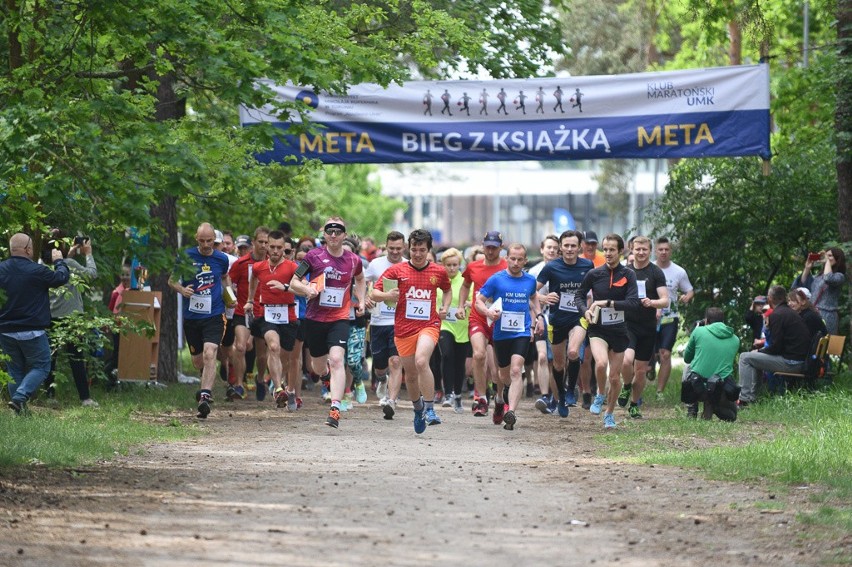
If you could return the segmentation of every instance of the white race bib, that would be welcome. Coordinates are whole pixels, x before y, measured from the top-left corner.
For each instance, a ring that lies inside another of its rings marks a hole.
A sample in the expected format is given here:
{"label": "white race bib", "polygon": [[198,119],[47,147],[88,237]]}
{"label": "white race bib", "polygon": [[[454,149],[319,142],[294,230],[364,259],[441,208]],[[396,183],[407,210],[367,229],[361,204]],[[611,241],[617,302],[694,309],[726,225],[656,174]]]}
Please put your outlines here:
{"label": "white race bib", "polygon": [[506,332],[523,332],[525,325],[525,316],[524,312],[518,312],[502,311],[500,319],[500,330]]}
{"label": "white race bib", "polygon": [[190,312],[202,314],[211,314],[212,310],[212,296],[208,295],[197,295],[193,294],[189,299],[189,306],[188,308]]}
{"label": "white race bib", "polygon": [[396,305],[390,306],[386,304],[387,303],[383,302],[379,302],[379,313],[381,316],[394,317],[396,312]]}
{"label": "white race bib", "polygon": [[574,303],[574,299],[575,295],[571,293],[561,292],[559,299],[559,310],[577,313],[578,309]]}
{"label": "white race bib", "polygon": [[609,325],[614,325],[624,323],[625,319],[625,315],[623,310],[617,310],[610,308],[602,308],[600,321],[602,325],[606,326]]}
{"label": "white race bib", "polygon": [[408,300],[406,303],[406,307],[405,318],[413,320],[429,320],[431,315],[430,311],[431,309],[431,300]]}
{"label": "white race bib", "polygon": [[643,299],[647,297],[646,290],[646,281],[644,280],[637,280],[638,295],[639,299]]}
{"label": "white race bib", "polygon": [[458,321],[457,317],[456,316],[457,308],[455,307],[451,307],[449,311],[448,311],[444,320],[444,321],[454,323]]}
{"label": "white race bib", "polygon": [[330,288],[326,287],[320,294],[319,299],[319,305],[323,307],[339,308],[342,307],[345,288]]}
{"label": "white race bib", "polygon": [[264,305],[264,309],[265,313],[264,317],[267,322],[275,324],[289,324],[289,309],[287,305]]}

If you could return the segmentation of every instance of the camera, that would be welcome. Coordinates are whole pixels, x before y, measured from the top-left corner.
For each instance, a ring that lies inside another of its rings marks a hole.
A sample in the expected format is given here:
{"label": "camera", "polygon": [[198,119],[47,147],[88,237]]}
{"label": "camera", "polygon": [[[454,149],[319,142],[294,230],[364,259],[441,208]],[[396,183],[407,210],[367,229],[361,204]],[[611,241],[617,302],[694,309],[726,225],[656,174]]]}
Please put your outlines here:
{"label": "camera", "polygon": [[88,237],[78,235],[74,237],[74,245],[80,246],[89,241]]}

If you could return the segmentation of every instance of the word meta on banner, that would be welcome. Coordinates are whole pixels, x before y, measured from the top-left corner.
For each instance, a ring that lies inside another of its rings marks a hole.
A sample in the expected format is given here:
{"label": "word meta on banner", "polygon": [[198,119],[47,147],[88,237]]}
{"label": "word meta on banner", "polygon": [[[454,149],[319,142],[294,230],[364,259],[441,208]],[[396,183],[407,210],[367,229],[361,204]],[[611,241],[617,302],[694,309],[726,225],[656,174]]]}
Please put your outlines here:
{"label": "word meta on banner", "polygon": [[269,122],[282,130],[271,150],[256,156],[260,162],[297,163],[303,159],[317,159],[327,163],[375,163],[606,159],[611,158],[649,159],[752,156],[770,158],[769,74],[767,64],[606,76],[474,81],[421,81],[383,87],[373,84],[354,85],[343,96],[313,91],[300,86],[267,84],[283,103],[304,104],[312,127],[307,134],[303,124],[296,133],[291,122],[280,121],[269,109],[239,108],[243,127]]}

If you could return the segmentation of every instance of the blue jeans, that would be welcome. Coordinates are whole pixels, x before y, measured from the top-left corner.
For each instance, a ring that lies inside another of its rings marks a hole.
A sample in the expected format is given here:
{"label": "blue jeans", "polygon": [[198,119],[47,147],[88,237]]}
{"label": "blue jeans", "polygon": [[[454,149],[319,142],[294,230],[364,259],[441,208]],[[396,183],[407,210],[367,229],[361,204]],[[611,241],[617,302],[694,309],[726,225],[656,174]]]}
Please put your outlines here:
{"label": "blue jeans", "polygon": [[19,340],[0,334],[0,348],[11,358],[7,363],[8,372],[13,381],[7,385],[12,400],[19,403],[27,402],[50,373],[51,365],[51,356],[48,338],[46,334],[30,340]]}
{"label": "blue jeans", "polygon": [[781,355],[771,355],[757,351],[741,353],[738,364],[740,384],[742,388],[739,399],[745,402],[756,402],[760,371],[777,372],[802,372],[805,368],[804,362],[786,360]]}

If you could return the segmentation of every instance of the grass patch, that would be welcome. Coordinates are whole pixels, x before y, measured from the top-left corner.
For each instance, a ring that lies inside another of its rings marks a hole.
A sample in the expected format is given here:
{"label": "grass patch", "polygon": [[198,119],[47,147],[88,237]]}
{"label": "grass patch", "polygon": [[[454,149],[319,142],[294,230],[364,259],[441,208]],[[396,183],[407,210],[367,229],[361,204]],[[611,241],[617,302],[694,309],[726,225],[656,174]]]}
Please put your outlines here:
{"label": "grass patch", "polygon": [[0,467],[40,463],[52,466],[74,466],[128,454],[131,450],[147,443],[179,440],[200,434],[201,430],[193,424],[189,425],[168,415],[178,409],[184,413],[194,406],[194,392],[197,386],[174,384],[163,390],[132,386],[111,394],[95,388],[92,395],[101,402],[101,408],[93,409],[80,407],[72,385],[61,388],[56,402],[48,405],[46,400],[37,400],[30,405],[32,412],[29,417],[18,417],[8,410],[0,412],[0,429],[3,433],[3,442],[0,446]]}
{"label": "grass patch", "polygon": [[[617,435],[602,435],[601,440],[606,446],[607,456],[627,459],[640,463],[669,465],[701,470],[710,478],[758,483],[772,489],[783,491],[805,484],[815,490],[812,497],[813,509],[799,514],[800,521],[829,529],[823,536],[852,533],[852,386],[852,374],[846,372],[832,389],[810,394],[792,394],[767,399],[740,412],[736,423],[686,419],[684,407],[679,402],[679,387],[669,388],[663,400],[654,399],[653,383],[645,391],[648,407],[660,409],[662,416],[639,422],[626,421]],[[672,376],[672,385],[679,386],[679,380]],[[778,503],[767,503],[767,507],[774,508]]]}

